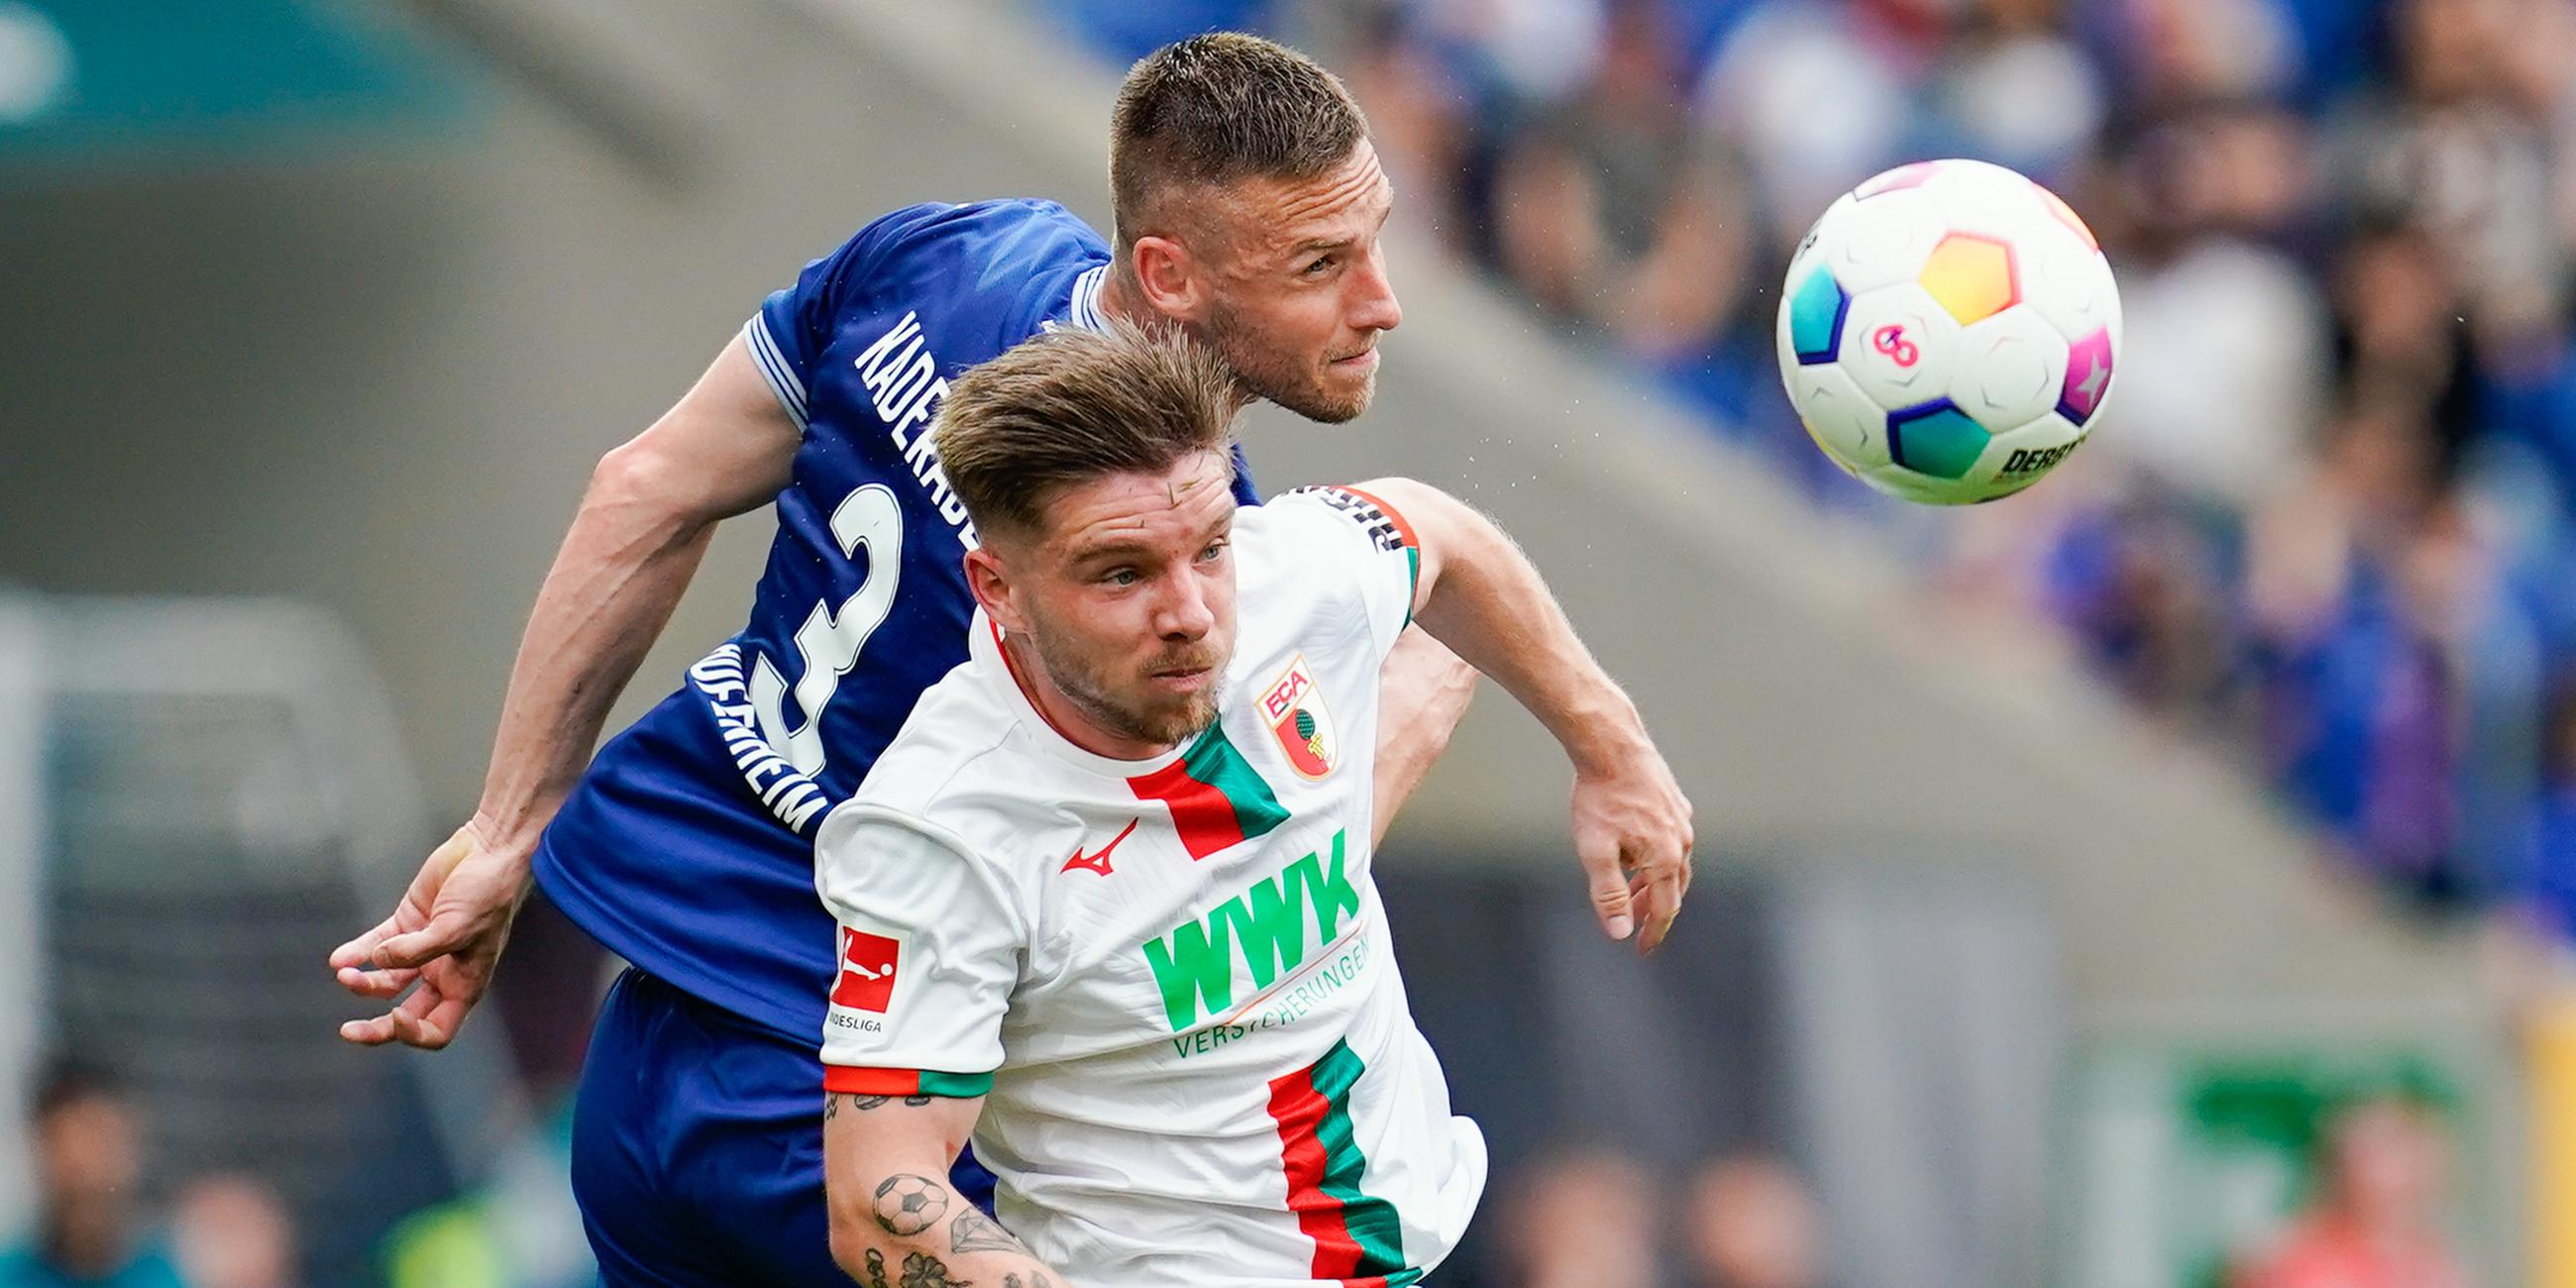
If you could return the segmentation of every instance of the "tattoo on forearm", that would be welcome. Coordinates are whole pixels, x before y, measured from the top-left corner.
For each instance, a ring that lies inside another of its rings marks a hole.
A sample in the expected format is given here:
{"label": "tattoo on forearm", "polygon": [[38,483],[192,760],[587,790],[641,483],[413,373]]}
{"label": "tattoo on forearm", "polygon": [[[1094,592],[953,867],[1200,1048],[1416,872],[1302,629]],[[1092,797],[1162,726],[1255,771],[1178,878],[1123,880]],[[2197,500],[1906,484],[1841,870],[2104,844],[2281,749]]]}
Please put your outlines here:
{"label": "tattoo on forearm", "polygon": [[[857,1112],[866,1112],[880,1108],[892,1102],[894,1097],[887,1095],[863,1095],[856,1093],[827,1093],[824,1116],[827,1121],[834,1119],[845,1101]],[[928,1096],[909,1096],[904,1099],[906,1106],[917,1107],[929,1104],[932,1098]]]}
{"label": "tattoo on forearm", "polygon": [[[971,1282],[953,1277],[943,1262],[928,1254],[918,1253],[907,1254],[898,1281],[888,1282],[883,1253],[871,1247],[864,1252],[864,1267],[867,1278],[865,1288],[972,1288]],[[1054,1288],[1043,1274],[1033,1274],[1032,1280],[1024,1286],[1016,1274],[1006,1275],[1004,1288]]]}
{"label": "tattoo on forearm", "polygon": [[1029,1279],[1024,1282],[1018,1273],[1006,1273],[1003,1288],[1055,1288],[1052,1282],[1043,1272],[1031,1272]]}
{"label": "tattoo on forearm", "polygon": [[824,1114],[825,1121],[834,1120],[845,1101],[856,1111],[865,1112],[882,1106],[892,1100],[890,1096],[827,1092]]}
{"label": "tattoo on forearm", "polygon": [[951,1252],[957,1255],[991,1251],[1027,1254],[1027,1248],[1006,1229],[972,1205],[963,1208],[952,1224]]}
{"label": "tattoo on forearm", "polygon": [[971,1288],[970,1282],[952,1276],[942,1261],[926,1253],[908,1253],[905,1258],[897,1288]]}
{"label": "tattoo on forearm", "polygon": [[900,1236],[915,1235],[938,1223],[950,1205],[949,1194],[945,1187],[929,1178],[910,1174],[899,1174],[888,1178],[875,1189],[873,1213],[876,1221],[887,1232]]}

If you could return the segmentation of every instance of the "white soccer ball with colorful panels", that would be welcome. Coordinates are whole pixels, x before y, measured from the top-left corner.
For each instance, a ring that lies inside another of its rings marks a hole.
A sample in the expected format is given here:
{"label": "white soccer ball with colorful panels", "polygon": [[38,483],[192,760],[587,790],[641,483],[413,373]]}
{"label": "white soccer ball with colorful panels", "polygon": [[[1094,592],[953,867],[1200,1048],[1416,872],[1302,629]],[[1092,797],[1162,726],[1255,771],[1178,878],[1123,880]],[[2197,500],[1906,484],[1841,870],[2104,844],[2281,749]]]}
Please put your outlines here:
{"label": "white soccer ball with colorful panels", "polygon": [[2121,340],[2121,313],[2113,275],[2091,232],[2061,199],[2011,169],[1976,161],[1946,160],[1911,164],[1876,176],[1835,202],[1808,234],[1789,265],[1777,327],[1778,356],[1789,395],[1816,444],[1847,471],[1885,492],[1911,501],[1950,505],[1994,500],[2029,487],[2083,443],[2109,395]]}

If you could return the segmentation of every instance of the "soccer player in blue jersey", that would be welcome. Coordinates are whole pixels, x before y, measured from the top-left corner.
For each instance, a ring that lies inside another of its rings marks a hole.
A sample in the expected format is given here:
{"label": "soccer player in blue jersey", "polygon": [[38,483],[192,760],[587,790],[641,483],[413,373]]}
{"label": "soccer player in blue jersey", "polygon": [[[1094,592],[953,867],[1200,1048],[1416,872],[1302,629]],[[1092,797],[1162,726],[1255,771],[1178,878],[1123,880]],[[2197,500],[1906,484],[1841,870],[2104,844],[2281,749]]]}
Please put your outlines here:
{"label": "soccer player in blue jersey", "polygon": [[[443,1047],[487,988],[531,873],[568,915],[629,962],[599,1016],[576,1107],[573,1182],[609,1283],[847,1283],[830,1258],[822,1182],[817,1040],[842,962],[814,884],[813,831],[829,807],[849,796],[928,686],[965,658],[972,601],[960,565],[977,537],[926,432],[951,378],[1043,330],[1123,320],[1186,326],[1223,354],[1246,390],[1320,422],[1347,421],[1370,403],[1380,335],[1401,321],[1377,240],[1392,201],[1357,107],[1331,75],[1291,50],[1253,37],[1219,33],[1170,45],[1136,65],[1122,86],[1112,126],[1113,246],[1057,204],[1029,199],[909,207],[874,221],[770,298],[671,412],[603,459],[537,602],[512,673],[480,808],[426,863],[391,917],[331,954],[341,984],[390,1008],[341,1028],[353,1043]],[[779,528],[747,627],[690,668],[682,687],[583,765],[607,713],[691,578],[717,521],[775,502]],[[1417,632],[1381,676],[1390,710],[1375,783],[1383,821],[1429,767],[1464,708],[1473,673]]]}

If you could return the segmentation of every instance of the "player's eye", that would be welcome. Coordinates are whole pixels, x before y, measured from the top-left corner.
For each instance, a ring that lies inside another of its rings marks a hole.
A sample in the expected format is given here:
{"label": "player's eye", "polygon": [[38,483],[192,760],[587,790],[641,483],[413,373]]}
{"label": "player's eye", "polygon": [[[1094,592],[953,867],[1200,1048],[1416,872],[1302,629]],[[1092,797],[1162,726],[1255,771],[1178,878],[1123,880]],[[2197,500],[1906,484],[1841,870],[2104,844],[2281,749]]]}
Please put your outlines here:
{"label": "player's eye", "polygon": [[1203,562],[1212,562],[1222,557],[1229,543],[1224,537],[1211,542],[1199,552],[1198,559]]}
{"label": "player's eye", "polygon": [[1096,579],[1103,584],[1119,587],[1133,586],[1141,580],[1141,575],[1135,568],[1123,566],[1109,570]]}
{"label": "player's eye", "polygon": [[1318,276],[1331,267],[1335,261],[1335,257],[1329,253],[1318,257],[1306,264],[1301,271],[1307,276]]}

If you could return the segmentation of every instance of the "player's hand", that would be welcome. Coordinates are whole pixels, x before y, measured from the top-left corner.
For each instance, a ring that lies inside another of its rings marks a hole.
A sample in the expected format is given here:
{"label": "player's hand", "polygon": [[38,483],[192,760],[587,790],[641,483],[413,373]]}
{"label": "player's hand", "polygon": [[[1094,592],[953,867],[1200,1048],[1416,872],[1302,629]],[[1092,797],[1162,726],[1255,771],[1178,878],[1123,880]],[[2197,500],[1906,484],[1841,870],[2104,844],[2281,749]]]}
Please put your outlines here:
{"label": "player's hand", "polygon": [[1572,800],[1572,827],[1577,856],[1585,870],[1596,914],[1609,937],[1624,941],[1634,935],[1640,953],[1652,953],[1663,941],[1680,909],[1691,880],[1692,808],[1660,753],[1640,736],[1635,748],[1598,767],[1578,765]]}
{"label": "player's hand", "polygon": [[487,844],[476,822],[469,822],[430,854],[391,917],[337,948],[329,958],[339,984],[361,997],[396,1002],[384,1014],[343,1024],[338,1032],[346,1041],[371,1046],[397,1041],[413,1047],[438,1050],[452,1041],[468,1012],[487,992],[513,920],[529,885],[527,852],[497,849]]}

